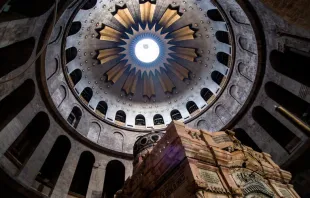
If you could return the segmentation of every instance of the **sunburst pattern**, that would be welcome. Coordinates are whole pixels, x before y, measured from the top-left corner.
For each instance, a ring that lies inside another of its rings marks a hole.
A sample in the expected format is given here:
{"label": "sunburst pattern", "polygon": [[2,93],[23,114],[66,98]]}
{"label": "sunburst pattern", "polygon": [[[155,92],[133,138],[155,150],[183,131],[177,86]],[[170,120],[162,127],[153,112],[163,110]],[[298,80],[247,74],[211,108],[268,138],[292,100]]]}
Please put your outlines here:
{"label": "sunburst pattern", "polygon": [[[179,46],[180,41],[187,41],[195,39],[195,32],[190,25],[181,28],[172,32],[168,32],[168,28],[181,18],[182,14],[178,12],[178,8],[168,7],[158,22],[153,21],[155,13],[156,5],[150,2],[140,3],[140,21],[136,21],[130,11],[127,7],[117,9],[112,16],[126,29],[125,34],[113,28],[105,25],[100,32],[100,40],[110,42],[116,42],[118,47],[99,50],[99,54],[97,58],[103,65],[115,59],[120,59],[120,62],[106,72],[107,78],[111,82],[116,83],[122,75],[128,75],[122,88],[127,94],[135,94],[137,86],[138,80],[141,79],[143,84],[143,95],[150,98],[156,94],[154,82],[157,78],[164,92],[172,92],[175,86],[169,75],[170,71],[181,80],[189,78],[190,70],[179,62],[185,62],[176,60],[183,59],[188,61],[195,62],[198,55],[195,48],[190,48]],[[150,38],[158,44],[160,51],[158,58],[154,61],[150,63],[141,62],[134,53],[137,42],[145,38]]]}

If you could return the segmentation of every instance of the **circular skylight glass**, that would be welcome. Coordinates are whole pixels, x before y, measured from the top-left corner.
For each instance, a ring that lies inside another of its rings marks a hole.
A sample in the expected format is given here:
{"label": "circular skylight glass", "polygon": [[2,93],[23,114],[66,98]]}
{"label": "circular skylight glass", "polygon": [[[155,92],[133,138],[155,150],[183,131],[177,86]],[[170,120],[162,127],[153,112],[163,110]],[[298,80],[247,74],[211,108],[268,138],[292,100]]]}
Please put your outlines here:
{"label": "circular skylight glass", "polygon": [[136,56],[141,62],[146,63],[151,63],[153,62],[159,57],[160,51],[159,45],[152,39],[147,39],[149,38],[145,39],[139,40],[135,47],[135,54]]}

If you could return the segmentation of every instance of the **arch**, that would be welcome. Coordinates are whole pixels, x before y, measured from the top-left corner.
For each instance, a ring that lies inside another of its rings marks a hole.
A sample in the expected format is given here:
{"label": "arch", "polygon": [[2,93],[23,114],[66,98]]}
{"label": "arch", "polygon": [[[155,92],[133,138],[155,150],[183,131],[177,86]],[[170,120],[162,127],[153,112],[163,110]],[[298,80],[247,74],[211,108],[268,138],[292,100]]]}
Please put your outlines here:
{"label": "arch", "polygon": [[123,151],[124,137],[122,133],[118,132],[114,132],[114,142],[112,146],[114,150],[120,151],[121,152]]}
{"label": "arch", "polygon": [[1,48],[0,49],[0,58],[1,62],[0,73],[0,78],[6,75],[22,66],[27,63],[27,62],[31,56],[35,45],[35,39],[33,37],[17,42],[5,47]]}
{"label": "arch", "polygon": [[[47,157],[37,176],[36,177],[36,181],[43,185],[49,187],[45,189],[51,189],[49,195],[52,191],[52,190],[55,186],[58,178],[60,174],[68,155],[71,148],[71,143],[69,139],[65,136],[63,135],[58,137]],[[40,189],[44,190],[40,187],[36,190],[40,191]]]}
{"label": "arch", "polygon": [[13,143],[8,149],[5,154],[12,162],[14,164],[20,169],[28,160],[31,156],[37,147],[48,130],[50,126],[50,121],[48,115],[44,112],[39,112],[31,121],[21,133]]}
{"label": "arch", "polygon": [[101,131],[101,126],[96,122],[92,122],[90,125],[89,132],[88,130],[87,138],[93,141],[94,142],[98,142]]}
{"label": "arch", "polygon": [[218,10],[216,9],[212,9],[207,11],[207,15],[211,20],[216,21],[223,21],[224,23],[224,20],[222,16]]}
{"label": "arch", "polygon": [[81,98],[85,101],[83,102],[89,103],[93,95],[93,92],[91,88],[87,87],[82,91],[82,92],[80,96],[81,96]]}
{"label": "arch", "polygon": [[310,104],[287,90],[276,84],[272,82],[267,82],[265,85],[265,89],[266,93],[269,97],[280,105],[282,106],[309,124],[310,124]]}
{"label": "arch", "polygon": [[222,80],[224,79],[224,75],[217,71],[213,71],[211,74],[211,77],[214,82],[220,86],[221,86]]}
{"label": "arch", "polygon": [[230,42],[229,33],[225,31],[217,31],[215,35],[218,41],[219,41],[226,44],[230,45]]}
{"label": "arch", "polygon": [[212,98],[213,94],[208,88],[203,88],[200,93],[201,97],[208,103],[212,101],[208,101]]}
{"label": "arch", "polygon": [[105,177],[103,191],[102,197],[109,198],[114,198],[115,193],[123,187],[125,179],[125,166],[121,162],[117,160],[112,160],[114,161],[111,161],[107,164]]}
{"label": "arch", "polygon": [[74,71],[70,73],[70,77],[71,81],[72,82],[74,86],[81,80],[82,76],[82,71],[79,69],[75,69]]}
{"label": "arch", "polygon": [[75,106],[74,108],[73,106],[73,108],[67,119],[68,123],[74,127],[75,128],[77,128],[78,125],[82,116],[82,111],[79,109],[81,108],[79,108]]}
{"label": "arch", "polygon": [[90,152],[88,151],[84,151],[81,155],[78,162],[69,190],[69,194],[78,197],[82,197],[80,196],[86,197],[87,192],[90,179],[94,163],[95,163],[95,159],[94,155]]}
{"label": "arch", "polygon": [[73,35],[79,32],[82,26],[81,22],[80,21],[77,21],[73,22],[68,33],[68,37],[69,36]]}
{"label": "arch", "polygon": [[67,49],[66,48],[65,54],[66,52],[66,64],[67,64],[76,58],[78,52],[76,47],[72,47]]}
{"label": "arch", "polygon": [[268,134],[284,148],[290,153],[293,148],[299,143],[300,139],[292,132],[278,120],[266,110],[262,107],[258,106],[253,108],[252,114],[253,118]]}
{"label": "arch", "polygon": [[48,0],[44,1],[38,0],[12,0],[8,3],[9,7],[8,11],[2,12],[0,16],[1,16],[1,22],[14,20],[26,18],[37,17],[42,15],[48,11],[51,8],[55,1],[53,0]]}
{"label": "arch", "polygon": [[195,102],[191,101],[189,101],[188,103],[187,101],[186,107],[189,113],[191,114],[195,112],[199,109]]}
{"label": "arch", "polygon": [[124,111],[120,110],[118,111],[117,112],[115,118],[115,120],[122,123],[126,123],[126,115]]}
{"label": "arch", "polygon": [[31,102],[34,97],[35,93],[35,85],[33,81],[34,80],[28,79],[21,85],[0,101],[0,107],[1,111],[0,116],[0,131],[15,117],[25,108],[27,104]]}
{"label": "arch", "polygon": [[145,126],[146,125],[145,121],[145,117],[142,115],[140,114],[136,116],[135,121],[135,125],[140,126]]}
{"label": "arch", "polygon": [[218,52],[217,55],[217,60],[222,64],[228,67],[229,65],[230,57],[231,56],[226,53],[222,52]]}
{"label": "arch", "polygon": [[305,54],[299,53],[298,52],[288,48],[289,49],[286,49],[284,53],[281,52],[276,50],[272,51],[270,55],[270,59],[271,65],[276,71],[309,87],[310,87],[310,78],[306,75],[304,74],[308,74],[310,73],[310,69],[309,65],[310,59],[309,54],[307,57]]}
{"label": "arch", "polygon": [[96,5],[97,1],[98,0],[88,0],[81,9],[84,10],[88,10],[92,8]]}
{"label": "arch", "polygon": [[107,113],[108,107],[107,103],[104,101],[100,101],[97,106],[96,110],[97,114],[98,114],[102,117],[105,117],[106,113]]}
{"label": "arch", "polygon": [[262,152],[262,151],[253,140],[242,128],[237,128],[233,130],[235,132],[235,136],[239,141],[240,139],[241,143],[252,148],[254,148],[252,149],[258,152]]}
{"label": "arch", "polygon": [[162,115],[158,114],[156,114],[153,118],[154,125],[164,125],[165,123],[163,118]]}
{"label": "arch", "polygon": [[182,119],[182,117],[181,113],[177,110],[172,110],[170,114],[173,121],[174,120],[178,120]]}

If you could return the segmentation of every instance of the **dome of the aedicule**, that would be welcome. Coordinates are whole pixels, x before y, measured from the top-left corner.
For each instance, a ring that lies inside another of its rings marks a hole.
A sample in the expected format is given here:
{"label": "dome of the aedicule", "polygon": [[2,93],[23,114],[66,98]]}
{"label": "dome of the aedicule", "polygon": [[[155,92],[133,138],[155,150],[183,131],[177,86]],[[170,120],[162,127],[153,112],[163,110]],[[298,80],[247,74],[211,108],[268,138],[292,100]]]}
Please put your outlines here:
{"label": "dome of the aedicule", "polygon": [[[309,166],[308,162],[310,125],[310,81],[308,77],[310,57],[310,42],[308,1],[304,0],[109,0],[11,0],[0,2],[0,146],[0,182],[10,180],[8,189],[27,189],[18,193],[33,197],[47,196],[52,197],[113,197],[128,177],[143,170],[164,171],[162,167],[155,170],[144,166],[162,158],[162,166],[166,167],[165,151],[170,161],[180,154],[204,161],[204,155],[221,156],[208,150],[218,144],[228,160],[232,155],[236,160],[242,151],[245,161],[229,162],[231,167],[242,165],[248,159],[259,167],[264,165],[254,161],[270,158],[283,169],[292,172],[294,185],[299,193],[305,195],[309,192],[302,187],[309,183]],[[169,131],[174,125],[176,129],[169,137]],[[285,181],[290,181],[289,174],[285,174]],[[257,171],[261,178],[265,178],[262,172]],[[187,148],[186,152],[179,152],[181,148]],[[248,171],[246,177],[255,175]],[[237,138],[244,145],[240,146]],[[253,153],[253,150],[264,153]]]}

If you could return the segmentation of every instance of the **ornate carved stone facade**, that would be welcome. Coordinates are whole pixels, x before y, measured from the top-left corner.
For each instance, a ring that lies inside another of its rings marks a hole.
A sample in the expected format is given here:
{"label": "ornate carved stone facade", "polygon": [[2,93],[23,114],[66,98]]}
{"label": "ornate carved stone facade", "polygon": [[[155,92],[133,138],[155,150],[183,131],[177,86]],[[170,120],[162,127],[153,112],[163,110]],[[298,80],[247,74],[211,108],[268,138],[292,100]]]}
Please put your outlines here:
{"label": "ornate carved stone facade", "polygon": [[266,198],[298,198],[299,196],[289,183],[291,179],[291,174],[281,169],[271,158],[270,154],[256,152],[252,148],[242,145],[240,141],[234,137],[234,131],[216,132],[211,133],[207,131],[188,128],[179,122],[173,122],[168,126],[166,134],[155,145],[154,141],[145,151],[141,151],[142,155],[136,155],[134,167],[134,174],[126,181],[122,190],[117,193],[116,197],[121,198],[129,197],[140,198],[149,197],[172,198],[176,197],[221,198],[227,197]]}

